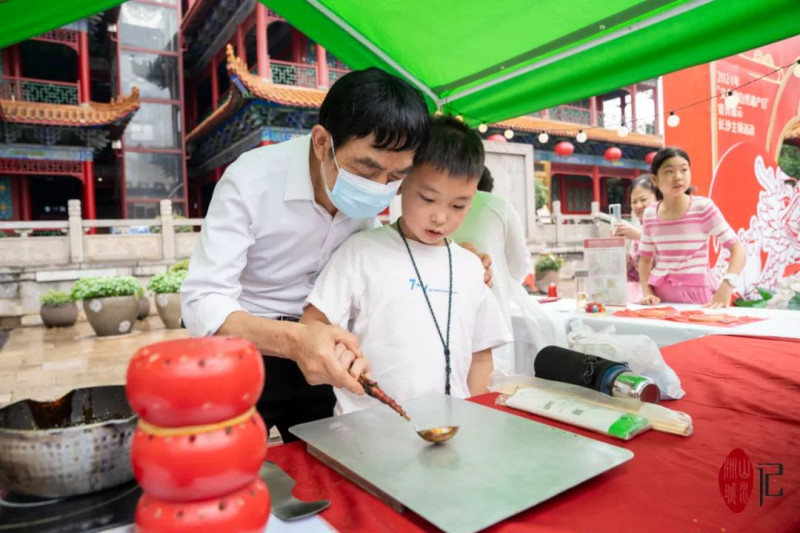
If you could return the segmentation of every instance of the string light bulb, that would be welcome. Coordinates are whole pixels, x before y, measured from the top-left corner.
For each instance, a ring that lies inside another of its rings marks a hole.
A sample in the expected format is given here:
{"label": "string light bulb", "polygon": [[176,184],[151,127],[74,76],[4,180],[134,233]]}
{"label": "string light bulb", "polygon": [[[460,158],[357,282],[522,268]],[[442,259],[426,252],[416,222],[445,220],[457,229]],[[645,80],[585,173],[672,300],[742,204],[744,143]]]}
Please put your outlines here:
{"label": "string light bulb", "polygon": [[586,133],[582,130],[580,130],[576,136],[576,141],[580,143],[585,143],[588,137]]}
{"label": "string light bulb", "polygon": [[478,131],[481,133],[485,133],[488,131],[488,127],[485,123],[481,123],[478,127]]}
{"label": "string light bulb", "polygon": [[737,93],[732,90],[728,90],[724,103],[724,106],[728,109],[734,109],[738,106],[740,101],[738,93]]}
{"label": "string light bulb", "polygon": [[628,127],[627,126],[623,124],[617,130],[618,135],[622,138],[626,137],[629,133],[630,132]]}
{"label": "string light bulb", "polygon": [[463,122],[463,116],[461,114],[457,114],[454,118],[460,122]]}
{"label": "string light bulb", "polygon": [[669,115],[666,122],[669,127],[677,127],[680,123],[680,117],[673,112],[675,111],[671,111]]}
{"label": "string light bulb", "polygon": [[437,109],[434,114],[435,117],[439,117],[442,116],[443,113],[442,113],[441,109]]}
{"label": "string light bulb", "polygon": [[514,131],[511,129],[506,129],[504,132],[504,137],[509,140],[513,138],[514,136]]}
{"label": "string light bulb", "polygon": [[549,140],[549,136],[546,132],[542,131],[538,136],[538,141],[542,144],[546,144]]}

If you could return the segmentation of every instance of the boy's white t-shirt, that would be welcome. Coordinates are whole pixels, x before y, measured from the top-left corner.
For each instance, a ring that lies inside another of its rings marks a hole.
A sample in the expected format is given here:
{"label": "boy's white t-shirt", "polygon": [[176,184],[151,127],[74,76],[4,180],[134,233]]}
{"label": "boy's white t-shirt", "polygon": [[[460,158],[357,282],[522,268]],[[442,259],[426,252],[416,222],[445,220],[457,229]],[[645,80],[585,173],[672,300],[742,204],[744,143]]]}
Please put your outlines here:
{"label": "boy's white t-shirt", "polygon": [[[445,362],[444,349],[406,248],[397,230],[389,225],[353,235],[340,246],[317,279],[308,301],[327,316],[330,323],[347,329],[359,337],[362,351],[372,364],[372,377],[388,395],[401,402],[429,393],[445,393]],[[484,268],[476,255],[451,242],[453,269],[453,289],[450,333],[451,395],[461,398],[468,397],[467,376],[474,352],[501,346],[511,341],[512,337],[493,294],[483,282]],[[445,246],[432,246],[408,240],[442,333],[446,337],[449,278],[447,250]],[[376,399],[366,396],[357,396],[342,389],[334,389],[338,400],[334,411],[337,415],[379,405]]]}

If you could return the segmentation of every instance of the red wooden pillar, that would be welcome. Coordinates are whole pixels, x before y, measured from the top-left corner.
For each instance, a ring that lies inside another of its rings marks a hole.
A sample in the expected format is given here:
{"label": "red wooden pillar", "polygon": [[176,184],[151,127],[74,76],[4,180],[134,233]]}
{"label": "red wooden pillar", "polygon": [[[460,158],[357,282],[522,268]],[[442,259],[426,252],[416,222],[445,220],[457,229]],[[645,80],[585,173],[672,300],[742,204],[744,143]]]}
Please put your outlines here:
{"label": "red wooden pillar", "polygon": [[78,60],[79,64],[78,81],[78,97],[80,103],[89,102],[91,98],[90,63],[90,58],[88,38],[88,33],[82,31],[78,33]]}
{"label": "red wooden pillar", "polygon": [[593,201],[599,204],[600,200],[600,173],[598,165],[593,165],[592,168],[593,195]]}
{"label": "red wooden pillar", "polygon": [[590,98],[590,126],[598,126],[597,107],[597,99],[595,95]]}
{"label": "red wooden pillar", "polygon": [[15,45],[12,50],[13,56],[13,62],[14,76],[18,79],[22,77],[21,58],[21,53],[19,45]]}
{"label": "red wooden pillar", "polygon": [[316,44],[317,66],[317,87],[326,89],[330,87],[329,74],[329,70],[327,60],[327,56],[325,48],[318,43]]}
{"label": "red wooden pillar", "polygon": [[213,177],[214,183],[215,183],[219,182],[222,176],[223,172],[221,167],[217,167],[213,172]]}
{"label": "red wooden pillar", "polygon": [[218,66],[216,56],[211,58],[210,66],[211,72],[210,71],[211,89],[211,108],[212,112],[217,109],[219,98],[218,71]]}
{"label": "red wooden pillar", "polygon": [[235,39],[236,45],[237,56],[242,60],[245,65],[247,65],[247,55],[245,39],[245,34],[243,30],[243,23],[237,27]]}
{"label": "red wooden pillar", "polygon": [[630,89],[631,99],[631,116],[632,114],[631,123],[631,131],[636,133],[637,121],[637,111],[636,104],[637,88],[636,84],[633,84]]}
{"label": "red wooden pillar", "polygon": [[20,195],[21,215],[20,219],[24,221],[30,221],[32,218],[32,208],[30,194],[30,176],[26,175],[21,176],[19,181],[20,185]]}
{"label": "red wooden pillar", "polygon": [[268,81],[271,81],[271,72],[269,63],[268,48],[267,23],[267,9],[265,5],[259,2],[256,7],[256,37],[257,59],[257,68],[258,76]]}
{"label": "red wooden pillar", "polygon": [[96,217],[95,184],[94,167],[94,161],[83,161],[83,176],[84,180],[83,185],[83,195],[82,200],[83,214],[83,218],[92,220],[97,218]]}

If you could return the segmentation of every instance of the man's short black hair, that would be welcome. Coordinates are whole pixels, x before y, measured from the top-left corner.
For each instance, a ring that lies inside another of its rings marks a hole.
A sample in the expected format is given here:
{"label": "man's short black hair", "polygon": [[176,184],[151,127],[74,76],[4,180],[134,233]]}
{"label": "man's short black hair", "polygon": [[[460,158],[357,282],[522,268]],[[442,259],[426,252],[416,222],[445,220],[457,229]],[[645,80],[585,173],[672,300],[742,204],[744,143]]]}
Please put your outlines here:
{"label": "man's short black hair", "polygon": [[484,165],[484,149],[480,137],[476,131],[463,122],[450,116],[440,116],[432,119],[429,138],[427,144],[417,150],[413,164],[418,165],[426,163],[432,165],[436,170],[447,173],[455,177],[465,176],[472,180],[478,180],[483,173]]}
{"label": "man's short black hair", "polygon": [[430,116],[424,99],[418,91],[405,81],[376,68],[370,68],[365,70],[353,71],[339,78],[329,90],[320,108],[319,123],[331,133],[335,147],[340,147],[353,138],[362,138],[374,134],[375,139],[374,148],[395,151],[416,150],[426,142],[430,125]]}

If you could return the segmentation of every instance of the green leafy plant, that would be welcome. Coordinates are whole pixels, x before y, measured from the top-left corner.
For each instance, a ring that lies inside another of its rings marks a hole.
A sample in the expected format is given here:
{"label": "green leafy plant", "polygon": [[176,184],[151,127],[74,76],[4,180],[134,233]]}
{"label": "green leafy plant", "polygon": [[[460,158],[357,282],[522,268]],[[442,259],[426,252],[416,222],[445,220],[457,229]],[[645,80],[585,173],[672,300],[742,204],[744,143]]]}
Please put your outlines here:
{"label": "green leafy plant", "polygon": [[174,264],[170,266],[169,271],[172,272],[183,271],[187,271],[188,269],[189,263],[189,259],[185,259],[181,261]]}
{"label": "green leafy plant", "polygon": [[[175,233],[192,233],[194,230],[192,226],[183,225],[177,226],[173,226]],[[149,228],[151,234],[159,234],[161,231],[161,225],[154,225]],[[173,215],[173,220],[185,220],[187,217],[180,215]],[[160,220],[160,215],[155,217],[156,220]]]}
{"label": "green leafy plant", "polygon": [[564,266],[564,259],[552,253],[550,254],[546,254],[539,256],[535,266],[536,272],[553,271],[558,271]]}
{"label": "green leafy plant", "polygon": [[54,290],[50,290],[44,294],[40,297],[40,301],[42,305],[53,306],[61,306],[73,302],[72,296],[68,292]]}
{"label": "green leafy plant", "polygon": [[138,296],[143,293],[142,287],[136,278],[129,276],[124,276],[120,277],[87,277],[78,280],[73,287],[70,294],[74,300],[84,300],[94,298],[130,296]]}
{"label": "green leafy plant", "polygon": [[150,281],[147,288],[157,294],[168,293],[179,293],[181,285],[185,279],[187,274],[187,270],[176,270],[155,275]]}
{"label": "green leafy plant", "polygon": [[543,182],[539,178],[535,178],[535,194],[536,210],[539,210],[547,204],[548,194],[547,188]]}
{"label": "green leafy plant", "polygon": [[741,298],[737,298],[733,303],[734,306],[741,307],[749,307],[762,308],[766,307],[768,301],[773,297],[774,293],[768,289],[757,287],[758,297],[748,300]]}

